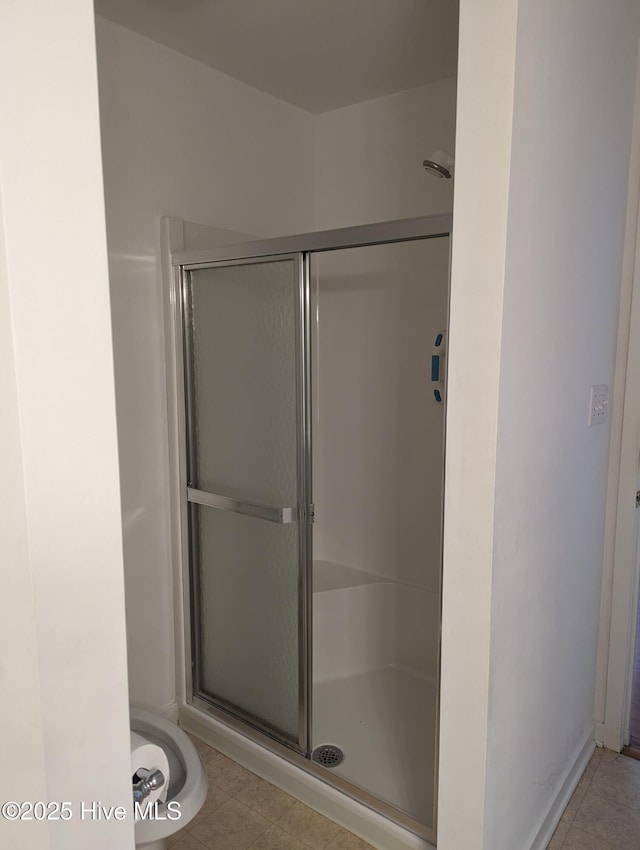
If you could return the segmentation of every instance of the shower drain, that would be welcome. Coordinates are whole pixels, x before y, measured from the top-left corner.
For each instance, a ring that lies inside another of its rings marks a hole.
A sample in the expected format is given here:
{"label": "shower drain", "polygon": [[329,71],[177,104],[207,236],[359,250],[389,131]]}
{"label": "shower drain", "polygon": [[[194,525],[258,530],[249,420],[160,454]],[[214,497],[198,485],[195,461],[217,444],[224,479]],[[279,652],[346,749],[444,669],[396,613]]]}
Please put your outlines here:
{"label": "shower drain", "polygon": [[340,748],[334,745],[326,744],[327,745],[322,745],[313,750],[312,755],[312,760],[328,768],[333,768],[338,766],[344,759],[344,753]]}

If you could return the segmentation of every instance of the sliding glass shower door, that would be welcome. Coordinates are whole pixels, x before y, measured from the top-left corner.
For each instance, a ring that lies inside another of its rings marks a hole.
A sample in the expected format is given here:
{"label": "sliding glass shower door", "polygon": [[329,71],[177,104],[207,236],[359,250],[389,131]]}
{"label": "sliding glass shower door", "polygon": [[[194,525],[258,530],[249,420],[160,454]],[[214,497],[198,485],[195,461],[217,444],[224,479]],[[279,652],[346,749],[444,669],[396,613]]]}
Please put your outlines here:
{"label": "sliding glass shower door", "polygon": [[185,358],[188,419],[188,503],[193,599],[194,643],[193,674],[194,694],[299,750],[306,750],[306,606],[305,569],[308,511],[305,452],[306,443],[304,329],[304,294],[299,254],[270,259],[226,263],[188,270],[183,282]]}
{"label": "sliding glass shower door", "polygon": [[191,704],[429,841],[435,839],[444,438],[450,215],[295,236],[174,256],[184,370],[186,458],[181,519],[190,572],[188,588],[187,694]]}
{"label": "sliding glass shower door", "polygon": [[447,336],[449,238],[440,238],[371,245],[328,251],[311,256],[313,379],[313,451],[315,522],[313,553],[313,757],[337,775],[410,817],[413,828],[434,826],[444,446],[445,388],[442,358]]}

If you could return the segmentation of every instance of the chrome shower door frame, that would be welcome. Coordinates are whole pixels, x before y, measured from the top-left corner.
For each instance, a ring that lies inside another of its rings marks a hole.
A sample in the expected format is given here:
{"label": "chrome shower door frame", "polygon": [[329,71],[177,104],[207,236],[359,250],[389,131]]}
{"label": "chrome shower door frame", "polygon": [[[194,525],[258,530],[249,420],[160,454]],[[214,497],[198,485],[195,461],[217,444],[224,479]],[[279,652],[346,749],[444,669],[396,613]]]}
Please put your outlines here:
{"label": "chrome shower door frame", "polygon": [[[182,370],[185,406],[184,441],[182,448],[186,458],[185,478],[182,489],[184,506],[182,511],[184,539],[188,540],[186,562],[189,566],[189,620],[191,624],[190,655],[186,666],[189,676],[187,695],[219,712],[226,718],[234,718],[304,755],[308,755],[310,743],[310,624],[311,587],[308,580],[312,553],[310,496],[311,488],[310,393],[308,389],[310,372],[308,335],[310,326],[307,275],[304,269],[305,260],[301,252],[289,252],[274,256],[246,257],[195,263],[182,263],[177,268],[179,279],[179,317],[183,362]],[[192,485],[196,464],[194,451],[195,407],[192,349],[192,320],[189,294],[191,273],[198,270],[265,263],[286,260],[294,262],[295,297],[297,505],[289,507],[273,507],[235,499],[195,489]],[[299,577],[298,600],[298,737],[295,742],[237,707],[231,709],[199,688],[199,647],[195,636],[199,633],[199,593],[196,571],[198,544],[197,520],[193,505],[204,505],[278,523],[296,523],[298,527],[298,553]]]}
{"label": "chrome shower door frame", "polygon": [[[442,214],[235,244],[203,251],[176,251],[171,254],[173,285],[172,303],[176,358],[177,398],[182,418],[178,432],[180,483],[180,521],[184,607],[186,702],[347,795],[424,839],[435,844],[437,821],[438,740],[435,741],[433,829],[355,785],[311,761],[312,655],[312,532],[313,514],[312,493],[311,371],[310,260],[312,253],[452,236],[452,214]],[[298,501],[303,510],[300,517],[299,638],[299,741],[297,746],[250,718],[235,714],[196,693],[193,673],[196,655],[194,619],[197,615],[189,523],[187,458],[189,425],[189,409],[192,404],[188,356],[185,352],[187,314],[185,296],[189,273],[197,269],[289,258],[297,256],[297,379]],[[439,730],[440,674],[440,649],[438,645],[436,726]],[[442,554],[441,550],[439,600],[442,605]],[[183,565],[188,565],[188,576]]]}

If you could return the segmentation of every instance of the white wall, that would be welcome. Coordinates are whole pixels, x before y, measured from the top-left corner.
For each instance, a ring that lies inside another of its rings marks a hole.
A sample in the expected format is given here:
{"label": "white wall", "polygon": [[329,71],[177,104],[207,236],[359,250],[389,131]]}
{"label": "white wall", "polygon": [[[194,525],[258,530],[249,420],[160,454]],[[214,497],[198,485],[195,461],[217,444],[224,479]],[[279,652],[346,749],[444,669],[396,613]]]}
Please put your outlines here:
{"label": "white wall", "polygon": [[171,215],[223,229],[270,236],[313,229],[313,116],[103,19],[97,18],[101,115],[113,321],[125,547],[127,618],[131,696],[133,702],[160,710],[170,710],[175,694],[167,421],[159,260],[160,216]]}
{"label": "white wall", "polygon": [[[492,694],[489,723],[502,731],[491,744],[487,763],[489,820],[486,835],[488,846],[504,849],[535,833],[540,815],[554,795],[565,767],[576,757],[586,737],[593,738],[593,712],[608,459],[609,426],[588,427],[589,387],[596,384],[612,384],[617,324],[640,15],[639,7],[624,0],[605,7],[596,0],[563,3],[520,2],[517,50],[499,409],[492,613]],[[598,168],[606,155],[609,168]]]}
{"label": "white wall", "polygon": [[484,845],[486,753],[488,726],[492,551],[499,364],[510,158],[517,0],[461,0],[456,133],[456,172],[452,250],[445,497],[438,816],[438,845],[441,850],[480,850]]}
{"label": "white wall", "polygon": [[455,150],[456,79],[451,78],[397,94],[379,98],[318,115],[316,123],[316,224],[318,229],[331,228],[447,212],[452,208],[453,181],[431,177],[423,170],[422,163],[435,149]]}
{"label": "white wall", "polygon": [[[424,395],[411,420],[397,414],[421,376],[428,379],[433,338],[446,325],[449,240],[439,240],[429,243],[318,255],[313,268],[319,268],[319,319],[314,354],[317,373],[314,383],[314,495],[317,505],[314,538],[315,557],[419,585],[432,591],[438,589],[440,530],[438,485],[425,492],[424,481],[437,479],[442,441],[442,409]],[[425,172],[421,163],[438,147],[454,151],[456,81],[452,78],[325,113],[316,117],[316,227],[322,229],[449,212],[453,202],[453,181],[435,179]],[[387,287],[401,275],[407,290],[395,301],[396,287]],[[397,497],[403,516],[389,509]],[[414,322],[414,333],[406,333]],[[425,564],[429,552],[434,558]]]}
{"label": "white wall", "polygon": [[71,801],[74,817],[67,822],[0,824],[3,846],[34,848],[133,848],[133,821],[83,822],[78,809],[81,800],[100,800],[109,805],[130,805],[129,740],[121,527],[113,375],[92,2],[72,0],[54,6],[41,0],[2,4],[0,18],[0,170],[4,248],[0,257],[2,416],[0,420],[3,472],[0,482],[3,569],[2,616],[2,799]]}
{"label": "white wall", "polygon": [[433,399],[430,381],[431,359],[435,336],[446,329],[450,240],[443,238],[322,253],[312,258],[313,318],[313,380],[314,558],[352,567],[436,593],[440,590],[442,469],[444,441],[444,408]]}
{"label": "white wall", "polygon": [[[4,686],[0,690],[0,746],[2,750],[4,768],[0,776],[0,796],[3,800],[46,799],[46,790],[43,727],[39,681],[36,628],[32,599],[33,591],[29,564],[28,537],[18,400],[9,297],[9,286],[2,225],[2,207],[0,198],[0,393],[2,400],[0,407],[0,462],[3,472],[0,490],[0,562],[3,566],[3,591],[0,597],[0,646],[10,651],[3,652],[2,671]],[[33,830],[25,830],[23,824],[0,820],[2,843],[20,850],[44,850],[50,846],[46,823],[35,824]],[[10,647],[20,647],[20,652],[11,652]]]}
{"label": "white wall", "polygon": [[[440,850],[542,846],[545,819],[571,768],[593,739],[593,707],[607,474],[608,426],[587,427],[590,385],[612,383],[623,243],[640,10],[630,2],[526,0],[483,4],[482,16],[477,3],[464,0],[461,5],[461,57],[451,333],[452,338],[449,425],[443,641],[441,805]],[[458,782],[457,794],[476,809],[475,819],[451,812],[455,756],[471,759],[473,786]],[[503,89],[486,88],[489,65],[496,69],[501,56]],[[479,61],[471,75],[473,44],[493,58]],[[465,732],[457,754],[452,738],[456,725]],[[491,119],[499,123],[492,142],[486,133]],[[479,102],[482,84],[494,97]],[[459,458],[474,459],[462,473]],[[467,749],[467,732],[479,735]],[[490,239],[483,247],[476,239],[480,234]],[[476,469],[475,459],[492,464]],[[483,739],[487,745],[483,780]],[[481,234],[472,233],[472,215]],[[503,297],[502,328],[497,327]]]}

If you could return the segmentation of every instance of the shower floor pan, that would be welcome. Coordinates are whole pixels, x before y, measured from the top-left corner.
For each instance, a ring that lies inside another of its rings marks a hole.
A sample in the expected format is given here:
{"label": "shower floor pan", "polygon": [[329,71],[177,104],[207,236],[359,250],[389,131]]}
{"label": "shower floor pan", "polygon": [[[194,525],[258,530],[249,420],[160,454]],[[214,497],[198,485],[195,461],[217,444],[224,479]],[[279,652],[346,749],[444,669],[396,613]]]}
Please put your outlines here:
{"label": "shower floor pan", "polygon": [[436,711],[436,683],[400,668],[387,668],[338,679],[330,679],[314,684],[313,747],[332,743],[344,750],[344,761],[331,771],[410,815],[428,827],[432,826],[433,811]]}

